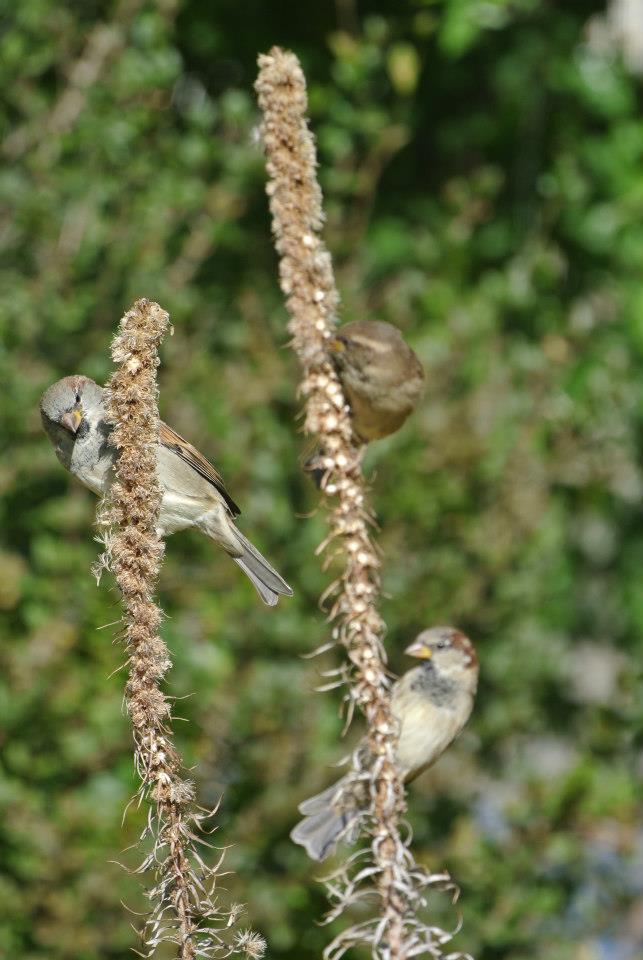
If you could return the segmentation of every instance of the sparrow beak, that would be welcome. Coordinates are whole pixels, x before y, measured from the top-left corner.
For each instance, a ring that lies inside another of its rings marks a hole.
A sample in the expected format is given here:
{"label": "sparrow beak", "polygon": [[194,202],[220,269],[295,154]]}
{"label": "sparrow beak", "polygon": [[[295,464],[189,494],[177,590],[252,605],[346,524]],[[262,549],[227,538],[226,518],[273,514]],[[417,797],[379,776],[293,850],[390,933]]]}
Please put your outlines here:
{"label": "sparrow beak", "polygon": [[81,409],[77,406],[63,414],[60,420],[61,425],[65,427],[71,434],[76,434],[82,422],[83,418]]}
{"label": "sparrow beak", "polygon": [[415,640],[404,651],[406,655],[426,660],[430,659],[432,656],[432,651],[427,644],[419,640]]}
{"label": "sparrow beak", "polygon": [[346,345],[344,339],[339,337],[334,337],[329,340],[328,346],[330,350],[334,353],[340,353],[345,351]]}

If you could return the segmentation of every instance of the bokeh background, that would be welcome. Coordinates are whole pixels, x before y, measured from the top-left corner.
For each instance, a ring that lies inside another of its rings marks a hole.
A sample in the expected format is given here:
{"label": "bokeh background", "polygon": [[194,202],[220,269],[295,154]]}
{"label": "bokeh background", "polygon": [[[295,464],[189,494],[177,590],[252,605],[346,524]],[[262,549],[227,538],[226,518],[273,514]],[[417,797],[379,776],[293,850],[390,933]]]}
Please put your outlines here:
{"label": "bokeh background", "polygon": [[[110,582],[94,583],[93,497],[64,474],[39,427],[39,393],[58,376],[81,371],[103,381],[110,372],[109,343],[121,313],[140,295],[157,300],[173,314],[174,334],[163,346],[161,413],[218,464],[243,510],[242,526],[295,587],[295,598],[267,611],[234,565],[198,535],[180,534],[170,540],[160,590],[174,666],[168,688],[178,700],[177,736],[206,805],[224,795],[216,840],[229,845],[229,896],[247,903],[247,921],[266,935],[273,958],[317,958],[331,933],[317,925],[325,904],[314,866],[287,840],[299,800],[327,784],[342,753],[338,694],[312,694],[326,662],[301,659],[328,635],[316,600],[328,581],[312,552],[324,533],[315,493],[302,473],[295,363],[286,348],[286,317],[276,279],[252,86],[257,54],[277,42],[298,52],[307,73],[331,247],[343,300],[342,319],[382,318],[398,325],[425,363],[429,383],[424,405],[397,436],[372,446],[367,461],[381,525],[390,665],[401,671],[403,646],[425,625],[452,621],[475,637],[483,667],[477,708],[465,735],[409,795],[417,858],[435,868],[447,867],[461,884],[464,925],[455,945],[485,960],[636,960],[643,957],[643,834],[641,830],[643,569],[641,441],[643,372],[643,9],[639,0],[553,4],[540,0],[348,0],[311,4],[175,0],[65,3],[23,0],[0,10],[0,329],[1,422],[0,955],[28,960],[127,958],[135,941],[122,900],[136,911],[146,907],[139,883],[111,861],[138,862],[128,847],[140,832],[144,812],[121,815],[134,789],[129,728],[122,711],[123,653],[117,641],[118,598]],[[453,925],[457,914],[437,896],[433,915]]]}

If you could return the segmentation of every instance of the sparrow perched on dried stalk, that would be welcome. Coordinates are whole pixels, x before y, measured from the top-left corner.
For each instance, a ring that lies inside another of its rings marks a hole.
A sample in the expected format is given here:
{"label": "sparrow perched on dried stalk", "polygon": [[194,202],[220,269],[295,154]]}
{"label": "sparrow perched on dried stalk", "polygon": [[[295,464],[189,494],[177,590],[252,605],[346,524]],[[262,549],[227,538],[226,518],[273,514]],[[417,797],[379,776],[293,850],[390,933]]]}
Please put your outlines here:
{"label": "sparrow perched on dried stalk", "polygon": [[351,409],[354,433],[364,443],[387,436],[398,430],[417,405],[423,393],[425,376],[423,368],[417,356],[404,340],[398,328],[386,322],[378,321],[360,320],[342,326],[328,344],[332,359]]}
{"label": "sparrow perched on dried stalk", "polygon": [[[425,374],[418,357],[404,340],[398,328],[386,322],[363,320],[344,324],[328,342],[329,354],[350,406],[353,429],[358,441],[363,444],[388,436],[400,428],[421,399],[424,389]],[[317,487],[321,487],[328,467],[321,449],[305,457],[304,468],[310,473]]]}
{"label": "sparrow perched on dried stalk", "polygon": [[[472,711],[478,680],[478,662],[475,650],[469,639],[456,628],[439,626],[422,631],[404,653],[422,660],[421,664],[409,670],[395,684],[392,691],[392,712],[399,725],[396,758],[405,782],[412,781],[436,761],[463,729]],[[304,846],[311,859],[323,860],[333,852],[340,839],[352,840],[356,822],[369,805],[368,781],[351,772],[322,792],[302,803],[298,809],[305,816],[290,833],[293,841]],[[362,770],[368,772],[371,759],[365,739],[358,747]]]}
{"label": "sparrow perched on dried stalk", "polygon": [[[292,596],[291,588],[237,528],[234,522],[240,511],[228,493],[218,472],[195,447],[161,421],[157,463],[157,474],[163,492],[159,522],[159,534],[165,536],[194,525],[226,551],[247,575],[266,604],[275,605],[279,594]],[[63,466],[95,494],[103,497],[112,482],[116,452],[109,442],[111,426],[107,421],[104,403],[104,389],[85,376],[77,375],[58,380],[41,396],[40,407],[43,425]]]}

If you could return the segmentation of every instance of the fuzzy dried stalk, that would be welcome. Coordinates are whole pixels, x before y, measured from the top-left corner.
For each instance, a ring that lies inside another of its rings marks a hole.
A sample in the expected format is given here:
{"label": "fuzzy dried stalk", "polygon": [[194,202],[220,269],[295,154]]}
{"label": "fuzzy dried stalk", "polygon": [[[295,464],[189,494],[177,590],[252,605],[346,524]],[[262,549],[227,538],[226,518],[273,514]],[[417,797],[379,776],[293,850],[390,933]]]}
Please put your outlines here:
{"label": "fuzzy dried stalk", "polygon": [[154,885],[148,893],[152,906],[141,934],[150,957],[160,942],[175,943],[180,960],[191,960],[196,957],[227,956],[250,943],[256,957],[258,939],[251,934],[231,934],[230,929],[240,909],[224,910],[217,902],[214,892],[222,857],[213,869],[204,863],[197,849],[205,813],[194,805],[194,785],[182,776],[183,765],[172,741],[170,703],[160,686],[171,664],[169,652],[159,633],[161,614],[154,597],[165,547],[157,532],[162,494],[156,472],[159,427],[157,374],[159,344],[169,325],[169,315],[154,303],[141,298],[123,317],[112,347],[112,358],[119,365],[106,386],[106,416],[113,426],[110,441],[117,451],[112,486],[99,515],[107,554],[103,562],[113,572],[122,595],[129,674],[124,697],[133,728],[135,764],[141,783],[139,798],[151,802],[145,836],[152,836],[152,849],[137,872],[154,871]]}
{"label": "fuzzy dried stalk", "polygon": [[374,957],[398,960],[423,953],[442,958],[442,946],[451,936],[418,920],[417,911],[425,905],[424,890],[437,883],[454,889],[446,875],[429,875],[416,865],[401,830],[406,805],[404,787],[395,757],[397,725],[391,711],[390,686],[383,643],[385,626],[378,610],[380,591],[380,558],[371,534],[373,515],[368,504],[359,444],[353,433],[350,410],[328,352],[327,342],[334,332],[339,299],[333,275],[331,259],[321,237],[323,218],[321,191],[317,181],[315,143],[306,121],[307,98],[304,74],[295,55],[275,48],[260,57],[256,90],[263,115],[262,132],[267,161],[268,185],[273,231],[280,260],[280,282],[290,316],[288,328],[302,371],[301,392],[306,400],[304,431],[316,438],[322,449],[329,534],[319,550],[343,557],[343,573],[325,595],[335,597],[331,612],[334,639],[345,645],[349,663],[338,671],[348,682],[349,709],[356,704],[366,717],[368,750],[355,752],[352,777],[369,788],[370,803],[359,819],[370,838],[370,849],[354,856],[326,882],[334,906],[329,915],[336,918],[346,906],[375,894],[379,901],[379,915],[340,934],[326,950],[326,957],[336,960],[352,945],[370,943]]}

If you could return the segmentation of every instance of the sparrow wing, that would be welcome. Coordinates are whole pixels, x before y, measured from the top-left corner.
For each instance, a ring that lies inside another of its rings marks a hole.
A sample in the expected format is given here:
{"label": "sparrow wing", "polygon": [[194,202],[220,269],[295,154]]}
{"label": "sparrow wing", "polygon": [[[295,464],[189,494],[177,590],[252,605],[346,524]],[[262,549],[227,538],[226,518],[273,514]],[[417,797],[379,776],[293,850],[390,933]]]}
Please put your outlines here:
{"label": "sparrow wing", "polygon": [[222,477],[214,467],[196,448],[164,422],[160,421],[160,441],[163,446],[173,451],[187,464],[213,485],[224,500],[231,512],[233,517],[237,517],[240,513],[240,509],[232,499],[227,491]]}

